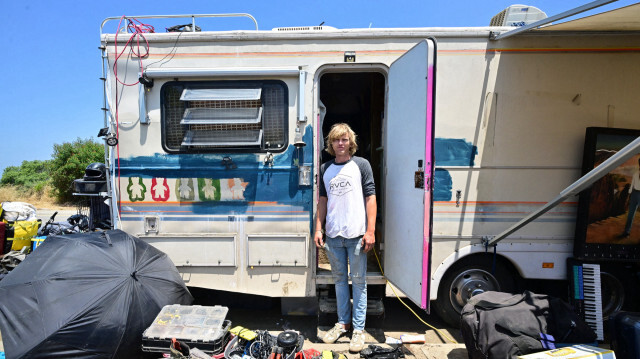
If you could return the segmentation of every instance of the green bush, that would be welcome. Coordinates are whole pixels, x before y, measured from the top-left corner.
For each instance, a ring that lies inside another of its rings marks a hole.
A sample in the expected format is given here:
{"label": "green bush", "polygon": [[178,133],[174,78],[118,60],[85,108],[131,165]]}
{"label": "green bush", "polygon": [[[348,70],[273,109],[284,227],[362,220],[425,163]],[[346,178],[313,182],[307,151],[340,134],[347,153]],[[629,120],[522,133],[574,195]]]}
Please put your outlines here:
{"label": "green bush", "polygon": [[104,162],[104,149],[103,145],[88,139],[83,140],[79,138],[71,143],[55,144],[50,167],[51,177],[51,181],[53,188],[53,195],[59,203],[65,203],[74,202],[73,189],[73,180],[83,178],[87,166],[92,163],[97,162]]}
{"label": "green bush", "polygon": [[0,185],[4,186],[9,185],[15,186],[27,190],[35,190],[44,188],[46,185],[50,177],[50,173],[49,169],[51,161],[42,161],[38,160],[28,161],[24,160],[20,166],[10,166],[5,168],[0,179]]}

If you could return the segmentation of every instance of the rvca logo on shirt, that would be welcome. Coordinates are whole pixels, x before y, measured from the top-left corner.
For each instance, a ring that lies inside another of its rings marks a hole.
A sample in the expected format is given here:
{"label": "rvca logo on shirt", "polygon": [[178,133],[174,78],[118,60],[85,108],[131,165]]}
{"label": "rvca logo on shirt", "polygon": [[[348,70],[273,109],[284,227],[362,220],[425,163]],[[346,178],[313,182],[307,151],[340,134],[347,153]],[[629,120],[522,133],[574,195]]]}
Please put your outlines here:
{"label": "rvca logo on shirt", "polygon": [[330,186],[329,193],[337,196],[341,196],[352,191],[353,189],[352,178],[348,176],[342,174],[338,174],[337,176],[333,178],[330,182]]}

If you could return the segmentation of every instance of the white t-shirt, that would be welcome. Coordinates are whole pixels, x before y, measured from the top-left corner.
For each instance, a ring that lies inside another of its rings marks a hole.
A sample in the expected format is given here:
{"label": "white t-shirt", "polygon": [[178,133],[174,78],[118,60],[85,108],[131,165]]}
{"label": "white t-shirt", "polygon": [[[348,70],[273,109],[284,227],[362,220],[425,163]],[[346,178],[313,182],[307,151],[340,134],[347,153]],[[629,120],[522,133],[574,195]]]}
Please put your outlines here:
{"label": "white t-shirt", "polygon": [[328,197],[327,206],[327,211],[325,223],[326,235],[332,237],[356,238],[362,236],[366,231],[366,213],[365,198],[375,194],[375,187],[371,167],[368,161],[360,157],[355,156],[345,163],[336,163],[334,159],[325,163],[320,167],[320,196]]}

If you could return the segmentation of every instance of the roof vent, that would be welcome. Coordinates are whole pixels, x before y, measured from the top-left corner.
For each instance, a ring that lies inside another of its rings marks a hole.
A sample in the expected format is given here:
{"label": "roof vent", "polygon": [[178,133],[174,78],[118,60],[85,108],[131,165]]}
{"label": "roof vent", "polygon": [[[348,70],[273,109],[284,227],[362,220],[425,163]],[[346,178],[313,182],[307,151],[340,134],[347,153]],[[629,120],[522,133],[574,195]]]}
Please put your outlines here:
{"label": "roof vent", "polygon": [[496,15],[491,19],[490,26],[506,26],[519,27],[527,25],[543,19],[547,17],[545,13],[536,7],[524,5],[511,5]]}
{"label": "roof vent", "polygon": [[331,31],[338,30],[334,27],[330,26],[303,26],[299,27],[283,27],[273,28],[272,31],[284,32],[299,31]]}

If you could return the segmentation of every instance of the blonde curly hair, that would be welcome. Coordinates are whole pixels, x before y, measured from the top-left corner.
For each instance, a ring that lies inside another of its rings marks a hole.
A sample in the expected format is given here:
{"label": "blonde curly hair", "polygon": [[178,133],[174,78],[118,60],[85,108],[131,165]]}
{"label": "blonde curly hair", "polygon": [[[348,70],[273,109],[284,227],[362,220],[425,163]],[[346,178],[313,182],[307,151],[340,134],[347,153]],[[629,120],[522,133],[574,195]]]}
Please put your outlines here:
{"label": "blonde curly hair", "polygon": [[330,155],[335,156],[335,153],[332,147],[332,142],[335,140],[347,135],[350,143],[349,148],[349,152],[352,157],[357,150],[358,146],[356,140],[356,135],[354,131],[345,123],[337,123],[332,126],[330,131],[326,138],[326,147],[325,149]]}

